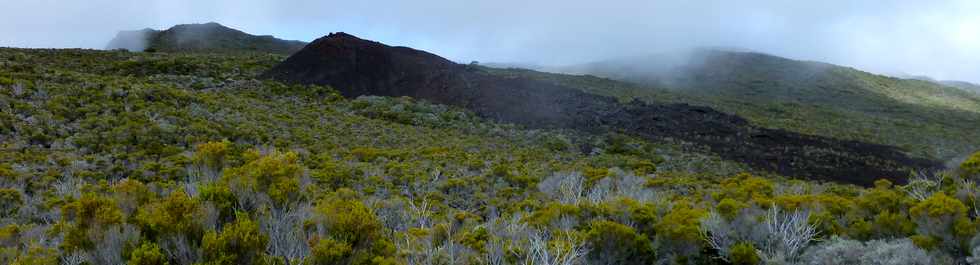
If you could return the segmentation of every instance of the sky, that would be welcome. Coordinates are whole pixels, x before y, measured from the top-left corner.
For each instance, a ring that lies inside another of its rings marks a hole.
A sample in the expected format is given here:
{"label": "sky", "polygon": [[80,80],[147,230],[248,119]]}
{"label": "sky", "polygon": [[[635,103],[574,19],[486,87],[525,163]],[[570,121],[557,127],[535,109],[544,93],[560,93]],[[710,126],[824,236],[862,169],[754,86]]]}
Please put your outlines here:
{"label": "sky", "polygon": [[903,1],[845,0],[800,1],[784,0],[607,0],[599,1],[563,0],[257,0],[0,0],[0,46],[46,48],[103,48],[118,30],[150,28],[165,29],[175,24],[216,22],[254,34],[309,41],[330,33],[341,31],[392,45],[408,46],[429,51],[459,62],[471,61],[538,64],[554,66],[576,64],[605,59],[662,53],[698,47],[725,47],[757,51],[796,59],[822,61],[889,75],[922,75],[944,80],[980,81],[980,1],[968,0]]}

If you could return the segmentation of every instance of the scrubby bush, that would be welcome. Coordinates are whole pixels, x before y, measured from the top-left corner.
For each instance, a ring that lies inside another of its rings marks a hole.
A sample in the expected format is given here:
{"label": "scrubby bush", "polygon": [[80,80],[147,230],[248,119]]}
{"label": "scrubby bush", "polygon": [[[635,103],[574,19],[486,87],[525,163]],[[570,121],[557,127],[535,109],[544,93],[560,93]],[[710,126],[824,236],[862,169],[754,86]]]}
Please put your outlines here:
{"label": "scrubby bush", "polygon": [[676,254],[678,259],[683,260],[695,256],[700,250],[701,243],[700,224],[700,220],[709,213],[705,211],[694,207],[690,202],[682,201],[674,202],[672,209],[660,220],[655,225],[656,236],[655,240],[658,241],[658,245],[662,247],[661,251],[666,250]]}
{"label": "scrubby bush", "polygon": [[118,224],[123,221],[123,215],[112,199],[93,193],[85,193],[80,198],[62,206],[62,221],[59,225],[64,235],[64,242],[62,242],[62,248],[70,251],[79,250],[90,250],[95,248],[97,242],[101,240],[104,234],[103,228]]}
{"label": "scrubby bush", "polygon": [[866,243],[866,247],[861,258],[861,264],[880,265],[897,265],[901,264],[910,265],[919,265],[936,264],[926,251],[917,247],[909,239],[898,239],[896,240],[874,240]]}
{"label": "scrubby bush", "polygon": [[966,159],[960,166],[960,167],[966,174],[971,175],[980,175],[980,152],[976,152]]}
{"label": "scrubby bush", "polygon": [[225,226],[220,232],[211,231],[205,234],[201,244],[204,254],[204,260],[206,264],[215,265],[238,265],[261,264],[268,237],[260,232],[258,223],[252,220],[246,215],[242,213],[238,215],[235,222]]}
{"label": "scrubby bush", "polygon": [[314,181],[323,186],[332,190],[344,187],[350,188],[354,183],[357,180],[354,174],[354,170],[341,162],[335,161],[331,158],[325,158],[323,162],[320,163],[312,170],[311,175]]}
{"label": "scrubby bush", "polygon": [[298,154],[291,152],[284,153],[276,151],[266,155],[260,155],[257,150],[253,150],[246,154],[249,160],[244,166],[228,169],[224,172],[223,181],[229,185],[238,198],[240,207],[253,207],[260,203],[262,194],[268,196],[275,205],[286,205],[299,199],[300,193],[300,179],[306,171],[300,163]]}
{"label": "scrubby bush", "polygon": [[0,188],[0,218],[10,217],[14,215],[20,209],[24,202],[22,197],[21,192],[15,189],[7,188]]}
{"label": "scrubby bush", "polygon": [[819,244],[810,247],[802,254],[800,259],[803,264],[814,265],[826,265],[849,264],[859,264],[864,251],[864,245],[860,241],[844,239],[835,236],[828,240]]}
{"label": "scrubby bush", "polygon": [[327,238],[318,240],[311,248],[311,256],[305,264],[314,265],[322,265],[347,264],[349,258],[352,254],[353,250],[350,244]]}
{"label": "scrubby bush", "polygon": [[744,242],[742,243],[737,243],[731,247],[729,255],[729,259],[732,264],[739,265],[752,265],[759,264],[761,260],[758,254],[758,250],[750,243]]}
{"label": "scrubby bush", "polygon": [[[700,221],[700,232],[702,237],[709,247],[713,248],[718,254],[718,258],[734,263],[736,259],[747,259],[751,260],[746,253],[736,253],[736,246],[743,245],[739,251],[745,251],[745,243],[755,251],[755,246],[765,246],[769,237],[761,219],[761,210],[753,208],[743,208],[734,213],[724,214],[717,212],[712,212]],[[732,215],[730,218],[725,215]],[[757,254],[755,258],[759,258]]]}
{"label": "scrubby bush", "polygon": [[135,217],[135,221],[139,224],[144,232],[152,238],[172,235],[183,234],[193,237],[200,236],[203,230],[203,226],[200,221],[203,213],[199,203],[196,199],[190,197],[181,190],[169,193],[171,194],[159,201],[149,204],[142,208],[140,208]]}
{"label": "scrubby bush", "polygon": [[59,265],[59,258],[55,249],[34,245],[28,247],[27,251],[13,260],[10,265]]}
{"label": "scrubby bush", "polygon": [[655,253],[651,242],[645,235],[637,233],[632,227],[609,221],[595,221],[590,224],[587,234],[587,241],[590,251],[587,257],[588,264],[624,264],[629,263],[642,264],[646,264],[655,260]]}
{"label": "scrubby bush", "polygon": [[[951,249],[959,249],[964,242],[975,234],[976,229],[972,221],[968,217],[967,212],[967,207],[960,201],[945,194],[940,192],[917,204],[908,211],[917,225],[917,231],[919,235],[936,239],[944,247]],[[917,243],[929,241],[921,238]],[[930,244],[927,244],[920,247],[928,248]]]}
{"label": "scrubby bush", "polygon": [[759,206],[768,206],[768,200],[772,197],[774,190],[774,184],[769,180],[744,173],[721,181],[720,186],[721,190],[713,195],[717,200],[721,200],[725,198],[730,198],[738,201],[747,202],[751,201],[764,203]]}
{"label": "scrubby bush", "polygon": [[[349,192],[342,189],[335,194],[320,201],[314,211],[314,217],[308,222],[316,236],[312,241],[312,258],[316,260],[341,261],[333,264],[367,264],[373,260],[378,259],[385,260],[395,253],[394,246],[383,234],[383,226],[371,209],[351,196]],[[329,250],[334,247],[340,247],[335,250]],[[351,249],[347,251],[339,251],[347,248]]]}
{"label": "scrubby bush", "polygon": [[229,141],[225,140],[220,142],[208,142],[196,145],[196,151],[192,158],[197,170],[201,173],[203,178],[199,180],[208,183],[215,181],[221,176],[221,171],[225,165],[226,156],[228,155],[231,144]]}
{"label": "scrubby bush", "polygon": [[809,248],[801,257],[801,264],[816,265],[855,264],[864,265],[898,265],[902,264],[917,265],[935,264],[932,257],[924,250],[915,246],[910,239],[874,240],[864,243],[854,240],[843,239],[835,237],[827,241]]}
{"label": "scrubby bush", "polygon": [[129,265],[164,265],[169,264],[167,259],[158,245],[150,242],[144,242],[137,248],[133,250],[127,263]]}

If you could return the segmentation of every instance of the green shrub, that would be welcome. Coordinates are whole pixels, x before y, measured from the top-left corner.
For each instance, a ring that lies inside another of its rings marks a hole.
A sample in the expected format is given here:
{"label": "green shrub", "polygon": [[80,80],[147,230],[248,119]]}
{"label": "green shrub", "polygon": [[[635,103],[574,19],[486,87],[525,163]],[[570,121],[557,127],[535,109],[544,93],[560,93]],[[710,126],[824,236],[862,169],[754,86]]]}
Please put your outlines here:
{"label": "green shrub", "polygon": [[[325,244],[329,246],[349,246],[350,251],[332,252],[325,252],[323,259],[335,261],[342,260],[339,264],[367,264],[374,259],[391,257],[395,251],[394,246],[383,234],[383,226],[371,209],[366,206],[361,202],[345,194],[350,192],[342,189],[334,194],[321,200],[316,207],[313,219],[307,224],[317,231],[323,233],[313,240],[314,248],[321,247]],[[331,240],[336,242],[319,243],[325,240]]]}
{"label": "green shrub", "polygon": [[728,220],[733,220],[739,213],[743,209],[747,208],[748,206],[747,204],[728,198],[722,199],[716,206],[716,209],[720,215]]}
{"label": "green shrub", "polygon": [[9,217],[15,214],[19,210],[23,203],[23,199],[21,193],[17,190],[10,188],[0,188],[0,217]]}
{"label": "green shrub", "polygon": [[123,220],[123,214],[116,205],[115,201],[107,197],[93,193],[84,193],[80,198],[62,206],[62,222],[60,227],[63,231],[65,237],[62,246],[65,250],[92,249],[95,245],[94,239],[101,238],[101,229],[114,224],[120,224]]}
{"label": "green shrub", "polygon": [[655,260],[654,250],[650,241],[645,235],[637,233],[632,227],[609,221],[595,221],[590,224],[586,237],[586,241],[591,249],[588,255],[589,263],[596,264],[647,264]]}
{"label": "green shrub", "polygon": [[178,190],[173,192],[168,196],[159,201],[151,203],[139,209],[135,217],[136,223],[141,225],[141,230],[152,237],[160,235],[171,235],[184,234],[192,237],[199,236],[203,228],[198,220],[201,215],[201,209],[198,201],[190,197],[182,190]]}
{"label": "green shrub", "polygon": [[755,247],[749,243],[743,242],[741,243],[737,243],[731,247],[729,260],[732,264],[739,265],[752,265],[759,264],[761,260]]}
{"label": "green shrub", "polygon": [[311,177],[319,184],[331,189],[335,189],[343,187],[350,187],[356,179],[354,175],[354,170],[338,161],[334,161],[331,159],[321,162],[311,173]]}
{"label": "green shrub", "polygon": [[26,252],[14,259],[10,265],[59,265],[58,253],[56,249],[48,248],[35,245],[31,245]]}
{"label": "green shrub", "polygon": [[[941,240],[945,247],[953,249],[959,248],[965,241],[975,233],[975,227],[967,214],[967,207],[960,201],[954,198],[948,196],[941,192],[938,192],[930,197],[920,202],[909,210],[911,216],[918,226],[918,231],[920,235],[927,236]],[[927,248],[927,245],[916,244],[923,248]]]}
{"label": "green shrub", "polygon": [[[720,184],[721,191],[715,194],[714,197],[719,200],[726,198],[730,198],[737,201],[746,202],[753,201],[758,202],[766,202],[772,203],[768,200],[773,196],[774,188],[774,184],[770,180],[744,173],[722,180]],[[764,205],[759,205],[765,207],[771,206],[767,203]]]}
{"label": "green shrub", "polygon": [[231,144],[229,141],[225,140],[220,142],[209,142],[196,145],[196,151],[193,157],[193,161],[207,167],[214,169],[219,169],[224,166],[225,158],[228,154]]}
{"label": "green shrub", "polygon": [[234,211],[237,201],[237,199],[229,187],[220,183],[213,183],[211,184],[202,185],[199,192],[198,199],[202,201],[209,202],[218,209],[222,217],[226,218],[233,217]]}
{"label": "green shrub", "polygon": [[960,167],[966,174],[971,175],[980,175],[980,152],[976,152],[966,159],[960,166]]}
{"label": "green shrub", "polygon": [[682,200],[675,202],[672,208],[654,227],[656,233],[657,239],[664,243],[665,246],[675,253],[677,253],[681,259],[696,255],[700,250],[701,243],[700,224],[700,220],[708,213],[704,210],[695,208],[691,203]]}
{"label": "green shrub", "polygon": [[311,248],[311,257],[307,259],[306,265],[325,265],[344,264],[352,254],[352,249],[349,244],[328,238],[326,239],[322,239],[316,242]]}
{"label": "green shrub", "polygon": [[254,195],[250,193],[261,192],[267,194],[275,204],[283,205],[298,200],[300,195],[300,178],[306,171],[300,163],[298,154],[291,152],[273,152],[267,155],[255,157],[255,154],[249,155],[248,162],[240,167],[228,169],[224,172],[223,181],[229,184],[234,191],[241,192],[238,196]]}
{"label": "green shrub", "polygon": [[268,237],[259,231],[259,227],[258,223],[252,220],[245,214],[238,214],[235,222],[227,225],[219,232],[211,231],[205,234],[202,241],[203,258],[207,265],[242,265],[257,264],[259,260],[263,257]]}
{"label": "green shrub", "polygon": [[169,264],[166,257],[158,245],[151,242],[145,242],[131,252],[129,260],[127,264],[130,265],[164,265]]}

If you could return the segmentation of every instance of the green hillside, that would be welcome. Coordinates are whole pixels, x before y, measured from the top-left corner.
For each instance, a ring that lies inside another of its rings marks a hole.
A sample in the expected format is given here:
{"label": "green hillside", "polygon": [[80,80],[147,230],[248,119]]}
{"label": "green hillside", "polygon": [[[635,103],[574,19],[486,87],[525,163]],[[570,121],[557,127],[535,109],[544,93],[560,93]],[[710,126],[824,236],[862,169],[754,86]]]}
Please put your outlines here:
{"label": "green hillside", "polygon": [[[488,122],[466,111],[407,98],[363,97],[348,100],[329,87],[286,85],[254,78],[283,59],[280,55],[245,53],[135,53],[112,51],[0,49],[0,264],[553,264],[556,260],[572,264],[756,264],[762,262],[793,264],[826,264],[832,261],[851,264],[875,259],[858,254],[873,253],[919,264],[948,264],[966,260],[975,243],[980,155],[949,172],[914,179],[907,187],[879,180],[873,188],[787,179],[758,172],[742,173],[746,167],[699,152],[697,146],[668,142],[647,142],[613,133],[592,135],[571,131],[531,130],[512,125]],[[582,85],[598,93],[639,91],[605,79],[526,73]]]}
{"label": "green hillside", "polygon": [[973,83],[961,81],[940,81],[941,84],[948,86],[955,87],[972,92],[979,94],[980,94],[980,85],[978,85]]}
{"label": "green hillside", "polygon": [[256,52],[288,55],[306,46],[305,42],[278,39],[272,36],[256,36],[212,22],[203,24],[188,24],[178,25],[163,31],[148,29],[136,31],[121,31],[107,46],[107,50],[122,49],[137,51],[184,52],[205,52],[216,53],[239,52]]}
{"label": "green hillside", "polygon": [[[945,160],[955,160],[980,147],[980,95],[932,82],[888,77],[830,64],[792,60],[763,54],[704,50],[696,53],[679,62],[677,58],[655,57],[604,62],[564,69],[564,71],[590,73],[597,76],[626,81],[622,82],[588,76],[556,75],[512,69],[499,73],[511,75],[526,75],[582,88],[596,93],[624,98],[638,98],[651,101],[680,102],[709,106],[745,117],[759,125],[804,133],[897,146],[904,148],[914,155]],[[670,61],[670,66],[666,66],[660,61]]]}

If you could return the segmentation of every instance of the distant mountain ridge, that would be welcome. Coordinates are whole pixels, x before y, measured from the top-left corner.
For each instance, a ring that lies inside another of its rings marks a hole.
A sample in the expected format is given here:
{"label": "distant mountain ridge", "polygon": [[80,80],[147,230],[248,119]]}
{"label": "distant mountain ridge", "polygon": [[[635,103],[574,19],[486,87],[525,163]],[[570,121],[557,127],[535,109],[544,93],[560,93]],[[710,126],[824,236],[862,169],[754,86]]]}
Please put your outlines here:
{"label": "distant mountain ridge", "polygon": [[272,36],[261,36],[253,35],[213,22],[202,24],[181,24],[162,31],[147,29],[132,31],[121,31],[109,43],[105,49],[124,49],[132,51],[190,52],[262,52],[289,55],[305,47],[306,42],[279,39]]}

